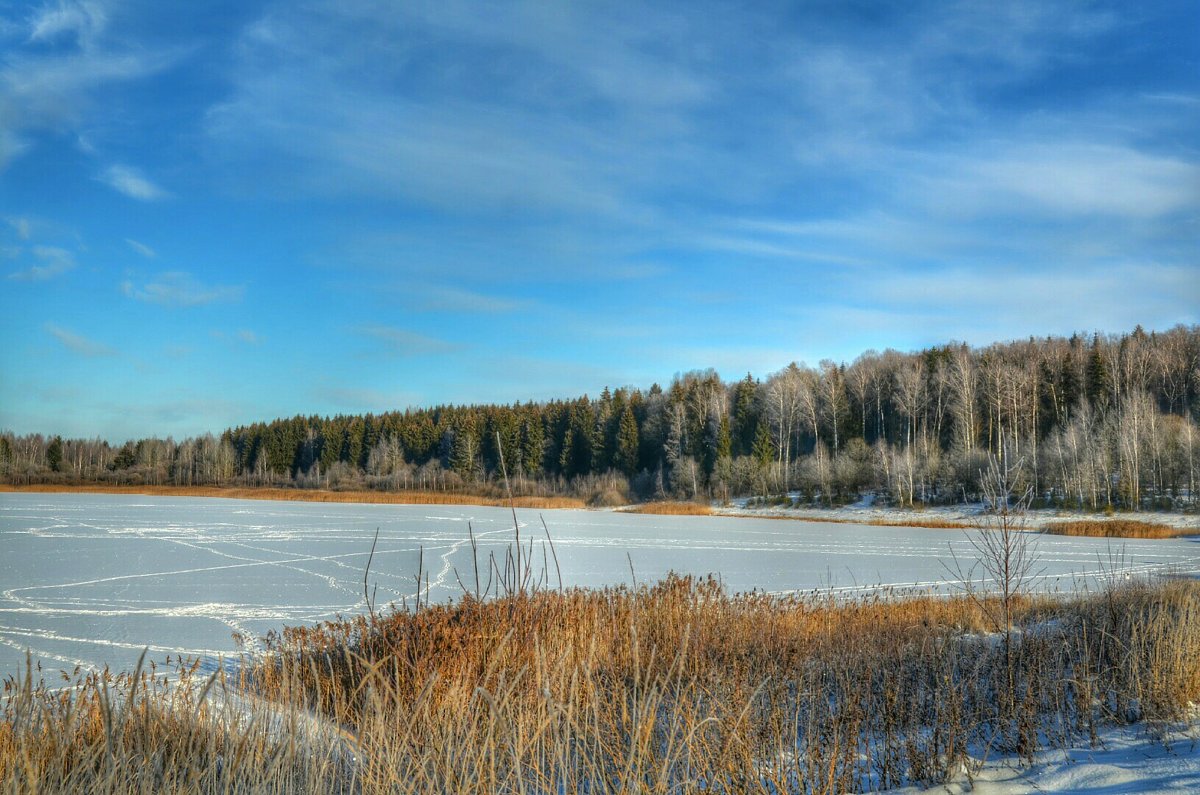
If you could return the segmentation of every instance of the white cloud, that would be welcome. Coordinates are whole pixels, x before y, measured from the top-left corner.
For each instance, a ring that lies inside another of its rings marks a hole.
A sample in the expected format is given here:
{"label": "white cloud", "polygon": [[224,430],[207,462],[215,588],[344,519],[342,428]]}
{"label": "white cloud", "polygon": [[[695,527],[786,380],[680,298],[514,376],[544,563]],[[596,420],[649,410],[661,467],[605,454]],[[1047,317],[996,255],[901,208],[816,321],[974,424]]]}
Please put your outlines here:
{"label": "white cloud", "polygon": [[[230,97],[209,109],[207,128],[214,163],[240,191],[400,197],[423,205],[511,216],[581,214],[594,218],[627,218],[647,211],[630,191],[632,183],[652,182],[656,173],[696,182],[683,167],[677,137],[689,131],[688,114],[714,102],[714,89],[689,38],[690,15],[642,9],[636,14],[613,9],[597,16],[584,7],[496,6],[483,13],[472,5],[449,3],[427,8],[404,5],[381,17],[372,3],[343,2],[270,13],[243,31]],[[647,25],[657,31],[651,43]],[[708,151],[706,163],[719,160]]]}
{"label": "white cloud", "polygon": [[28,218],[21,217],[9,217],[4,220],[12,227],[19,240],[25,241],[30,239],[32,226]]}
{"label": "white cloud", "polygon": [[485,313],[489,314],[514,312],[531,306],[531,302],[518,299],[513,299],[454,288],[435,288],[425,289],[423,298],[416,303],[423,311],[467,313]]}
{"label": "white cloud", "polygon": [[86,1],[47,3],[30,17],[28,27],[18,31],[5,31],[0,20],[0,51],[5,52],[0,64],[0,168],[32,148],[40,133],[78,132],[97,107],[94,96],[99,89],[147,77],[177,61],[182,53],[143,43],[131,44],[110,34],[108,27],[108,3]]}
{"label": "white cloud", "polygon": [[461,347],[450,342],[403,329],[377,325],[369,325],[358,328],[359,333],[373,338],[382,342],[389,354],[401,356],[416,356],[449,353],[457,350]]}
{"label": "white cloud", "polygon": [[154,201],[169,196],[166,192],[147,178],[138,170],[132,167],[118,164],[110,167],[101,174],[100,179],[115,190],[129,197],[142,201]]}
{"label": "white cloud", "polygon": [[73,352],[86,357],[100,357],[116,355],[116,351],[109,346],[82,336],[62,327],[52,323],[45,323],[44,330],[56,339],[65,347]]}
{"label": "white cloud", "polygon": [[157,255],[156,251],[149,246],[136,240],[127,238],[126,237],[125,241],[129,247],[142,256],[149,259],[154,259]]}
{"label": "white cloud", "polygon": [[243,342],[252,345],[259,345],[265,340],[262,336],[249,329],[239,329],[237,332],[237,338]]}
{"label": "white cloud", "polygon": [[1133,219],[1163,216],[1189,208],[1200,209],[1200,166],[1175,158],[1150,154],[1119,143],[1018,141],[981,148],[978,152],[932,161],[941,172],[927,178],[923,190],[926,203],[952,214],[1000,214],[1106,215]]}
{"label": "white cloud", "polygon": [[391,392],[367,388],[353,388],[323,384],[313,388],[312,395],[319,400],[329,402],[341,410],[349,412],[377,412],[394,411],[413,406],[423,405],[423,399],[415,393],[405,392]]}
{"label": "white cloud", "polygon": [[46,5],[31,20],[29,38],[33,41],[45,41],[52,40],[66,34],[73,34],[81,46],[88,46],[95,37],[103,31],[107,24],[107,13],[100,2],[60,2],[55,5]]}
{"label": "white cloud", "polygon": [[931,340],[957,338],[976,344],[1040,334],[1067,334],[1077,330],[1132,328],[1139,323],[1148,328],[1164,328],[1180,323],[1196,323],[1196,307],[1200,305],[1200,281],[1195,267],[1153,262],[1122,262],[1088,267],[1017,271],[1002,267],[986,269],[950,268],[919,272],[880,274],[863,287],[858,298],[892,316],[895,327],[923,328]]}
{"label": "white cloud", "polygon": [[32,247],[32,253],[39,263],[22,270],[9,274],[8,279],[18,281],[46,281],[73,269],[76,265],[73,255],[68,251],[57,247],[37,245]]}
{"label": "white cloud", "polygon": [[168,306],[190,307],[220,302],[232,302],[241,300],[245,289],[241,286],[215,285],[207,285],[199,281],[189,273],[178,271],[163,272],[152,280],[139,285],[130,279],[121,283],[121,290],[125,296],[138,300]]}

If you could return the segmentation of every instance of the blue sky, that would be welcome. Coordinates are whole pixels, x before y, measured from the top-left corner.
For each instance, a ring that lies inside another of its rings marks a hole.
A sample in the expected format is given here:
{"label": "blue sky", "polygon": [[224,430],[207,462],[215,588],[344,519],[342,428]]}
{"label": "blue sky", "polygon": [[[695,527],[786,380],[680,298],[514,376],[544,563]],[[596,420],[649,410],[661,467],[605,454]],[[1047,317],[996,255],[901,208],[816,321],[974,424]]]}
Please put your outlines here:
{"label": "blue sky", "polygon": [[689,369],[715,367],[725,378],[768,374],[792,361],[849,360],[868,348],[910,350],[955,339],[977,344],[1036,335],[1196,324],[1200,302],[1200,13],[1193,2],[655,3],[117,2],[0,3],[0,428],[109,438],[193,434],[277,416],[375,411],[448,402],[504,402],[598,393],[603,386],[648,385]]}

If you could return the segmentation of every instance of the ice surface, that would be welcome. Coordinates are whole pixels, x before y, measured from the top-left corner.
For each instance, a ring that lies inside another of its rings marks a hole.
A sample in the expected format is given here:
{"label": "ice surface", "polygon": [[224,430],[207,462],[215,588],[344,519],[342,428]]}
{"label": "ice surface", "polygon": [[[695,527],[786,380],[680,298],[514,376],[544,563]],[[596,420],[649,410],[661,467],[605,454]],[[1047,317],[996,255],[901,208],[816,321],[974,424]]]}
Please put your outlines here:
{"label": "ice surface", "polygon": [[[481,568],[493,552],[500,560],[513,537],[512,516],[508,509],[465,506],[407,506],[250,501],[120,495],[7,493],[0,495],[0,677],[23,668],[27,648],[49,670],[102,666],[129,668],[147,645],[154,660],[170,654],[206,655],[237,654],[234,632],[246,638],[252,651],[266,631],[363,612],[362,577],[376,527],[380,534],[370,577],[380,605],[413,598],[421,547],[434,601],[462,595],[454,570],[472,588],[474,579],[467,525],[470,521],[478,541]],[[671,572],[718,575],[731,591],[854,591],[880,587],[945,589],[951,548],[966,563],[974,552],[963,531],[784,521],[735,517],[653,516],[602,511],[541,511],[551,532],[565,584],[586,586],[655,581]],[[1192,576],[1200,571],[1200,545],[1189,539],[1115,542],[1105,539],[1039,536],[1036,541],[1042,588],[1068,590],[1093,584],[1097,575],[1166,572]],[[541,571],[544,533],[538,511],[517,511],[523,538],[534,538],[535,570]],[[557,582],[547,548],[549,575]]]}

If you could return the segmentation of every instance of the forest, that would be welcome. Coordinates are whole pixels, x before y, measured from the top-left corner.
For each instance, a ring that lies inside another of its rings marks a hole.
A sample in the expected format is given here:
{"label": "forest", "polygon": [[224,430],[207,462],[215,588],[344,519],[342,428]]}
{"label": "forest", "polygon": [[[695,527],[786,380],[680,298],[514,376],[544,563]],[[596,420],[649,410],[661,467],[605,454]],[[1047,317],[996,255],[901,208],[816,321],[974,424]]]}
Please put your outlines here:
{"label": "forest", "polygon": [[497,495],[507,488],[520,495],[573,495],[603,506],[650,499],[711,500],[799,493],[801,504],[846,505],[867,492],[900,507],[978,500],[988,458],[1002,452],[1018,464],[1023,486],[1035,505],[1100,510],[1194,509],[1200,449],[1200,326],[1178,326],[1164,332],[1095,333],[998,343],[982,348],[955,342],[917,352],[867,351],[848,364],[825,360],[815,366],[793,363],[766,377],[724,382],[713,370],[679,373],[668,386],[605,388],[598,396],[507,405],[448,405],[361,415],[303,416],[260,422],[184,440],[146,438],[115,445],[100,439],[64,439],[59,436],[0,434],[0,480],[11,484],[66,483],[275,486],[325,489],[432,490]]}

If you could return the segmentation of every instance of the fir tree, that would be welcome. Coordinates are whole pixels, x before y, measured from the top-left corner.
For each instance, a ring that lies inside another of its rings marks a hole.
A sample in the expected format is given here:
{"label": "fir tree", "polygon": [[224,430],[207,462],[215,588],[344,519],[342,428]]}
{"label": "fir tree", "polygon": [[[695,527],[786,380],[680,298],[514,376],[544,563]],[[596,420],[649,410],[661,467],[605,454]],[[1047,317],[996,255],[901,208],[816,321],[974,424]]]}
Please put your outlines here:
{"label": "fir tree", "polygon": [[752,456],[761,468],[768,466],[774,458],[775,454],[768,423],[764,421],[758,421],[752,451]]}
{"label": "fir tree", "polygon": [[732,458],[732,437],[729,420],[722,414],[720,421],[717,445],[717,460],[724,459]]}
{"label": "fir tree", "polygon": [[56,472],[61,471],[63,456],[63,442],[61,436],[55,436],[48,446],[46,452],[46,456],[47,462],[51,471]]}
{"label": "fir tree", "polygon": [[542,473],[544,457],[544,430],[541,418],[531,411],[523,421],[521,431],[522,465],[526,474],[531,477],[536,477]]}
{"label": "fir tree", "polygon": [[737,455],[751,454],[754,445],[757,422],[757,413],[755,403],[757,384],[748,372],[746,377],[735,386],[733,401],[733,411],[731,432],[733,453]]}
{"label": "fir tree", "polygon": [[615,463],[618,469],[628,476],[632,476],[637,471],[639,443],[639,436],[636,420],[631,406],[627,403],[621,415],[616,445],[617,446]]}
{"label": "fir tree", "polygon": [[109,465],[109,470],[127,469],[132,467],[136,462],[136,457],[132,442],[126,442],[119,452],[114,457],[112,461]]}
{"label": "fir tree", "polygon": [[1099,335],[1095,335],[1089,354],[1088,364],[1086,374],[1086,394],[1091,404],[1095,407],[1106,406],[1109,400],[1111,385],[1110,375],[1102,354]]}

